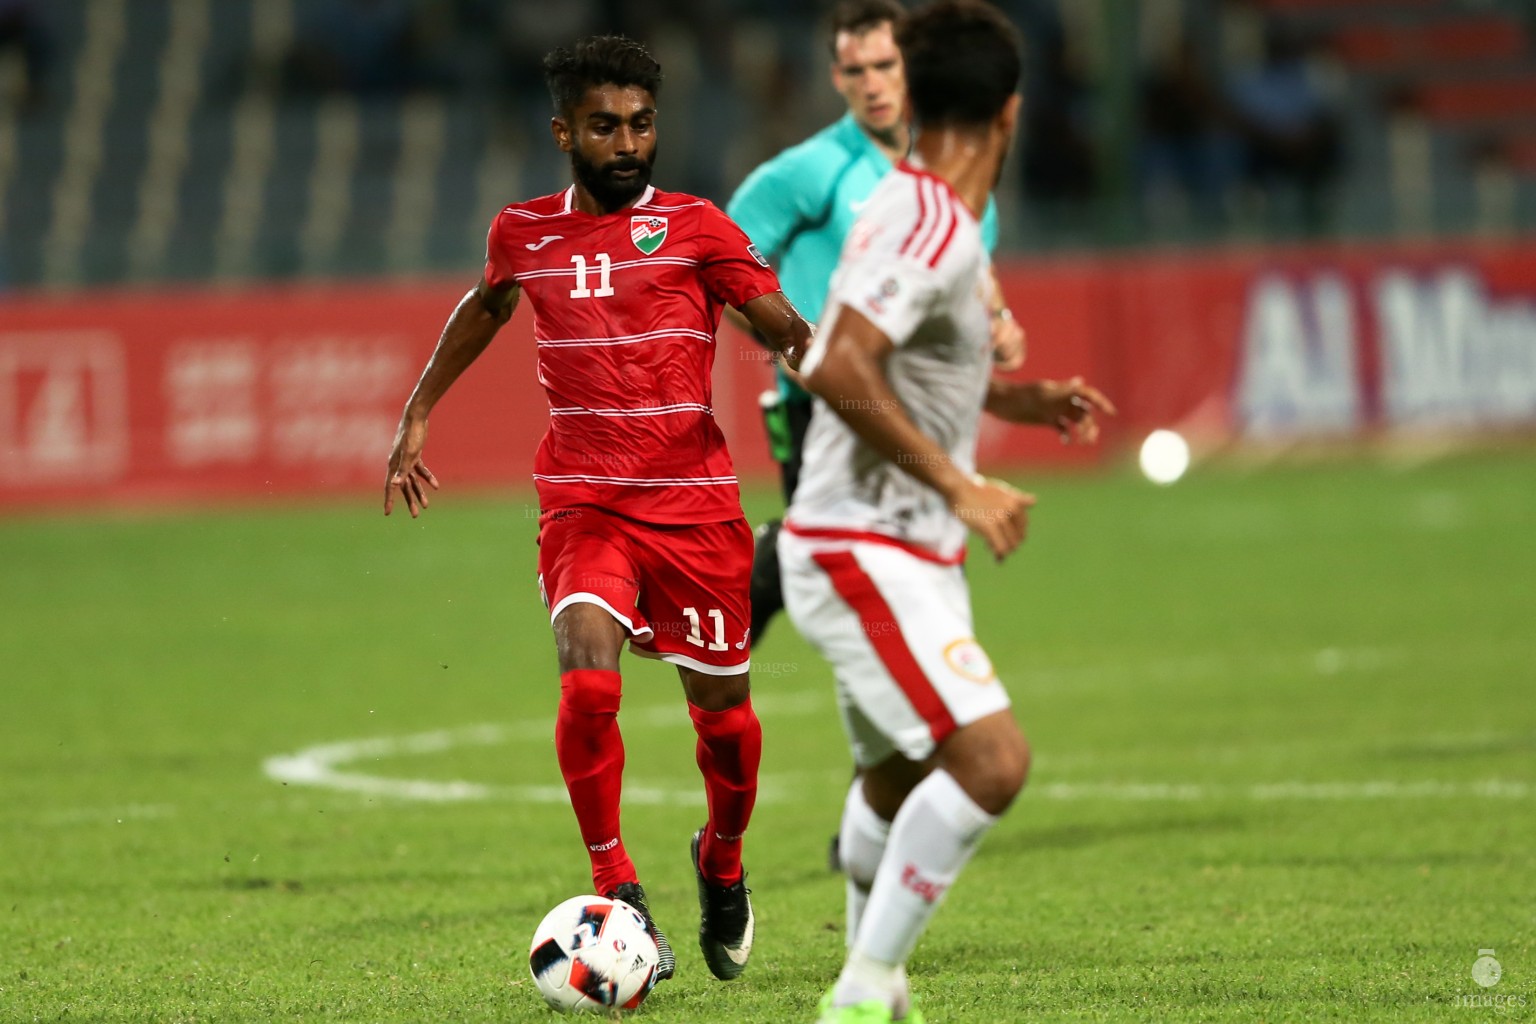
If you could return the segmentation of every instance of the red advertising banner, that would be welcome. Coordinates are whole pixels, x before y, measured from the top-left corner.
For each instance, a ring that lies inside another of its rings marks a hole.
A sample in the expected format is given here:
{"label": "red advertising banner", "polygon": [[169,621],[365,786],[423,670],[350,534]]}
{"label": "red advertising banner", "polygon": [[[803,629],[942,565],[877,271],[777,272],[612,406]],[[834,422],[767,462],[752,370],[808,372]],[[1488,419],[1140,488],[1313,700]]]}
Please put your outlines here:
{"label": "red advertising banner", "polygon": [[1275,440],[1536,428],[1536,245],[1487,243],[1309,249],[1125,259],[1102,267],[1110,325],[1097,352],[1124,415],[1116,428],[1134,438],[1157,426],[1214,439]]}
{"label": "red advertising banner", "polygon": [[[981,465],[992,470],[1051,463],[1090,463],[1162,426],[1213,440],[1353,436],[1363,432],[1536,427],[1536,244],[1470,244],[1181,254],[1016,262],[1001,267],[1003,286],[1030,339],[1025,376],[1084,376],[1103,387],[1122,409],[1100,449],[1063,448],[1050,431],[989,423],[982,434]],[[365,284],[0,297],[0,454],[9,470],[0,480],[0,509],[59,503],[106,503],[382,490],[384,466],[401,406],[467,281],[438,279]],[[547,421],[528,309],[522,309],[434,413],[427,462],[447,484],[528,484],[533,453]],[[713,403],[743,477],[767,477],[771,472],[757,396],[772,383],[766,353],[727,327],[717,340]]]}

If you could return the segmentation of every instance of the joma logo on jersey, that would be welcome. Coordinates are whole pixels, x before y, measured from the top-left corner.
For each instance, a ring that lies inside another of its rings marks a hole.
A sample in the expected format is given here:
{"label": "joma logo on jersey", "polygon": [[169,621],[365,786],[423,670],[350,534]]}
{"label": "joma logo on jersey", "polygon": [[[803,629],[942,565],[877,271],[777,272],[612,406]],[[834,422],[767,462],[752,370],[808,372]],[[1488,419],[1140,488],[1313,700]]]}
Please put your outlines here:
{"label": "joma logo on jersey", "polygon": [[644,254],[651,255],[663,244],[668,232],[667,218],[651,216],[633,216],[631,220],[631,237],[636,247]]}

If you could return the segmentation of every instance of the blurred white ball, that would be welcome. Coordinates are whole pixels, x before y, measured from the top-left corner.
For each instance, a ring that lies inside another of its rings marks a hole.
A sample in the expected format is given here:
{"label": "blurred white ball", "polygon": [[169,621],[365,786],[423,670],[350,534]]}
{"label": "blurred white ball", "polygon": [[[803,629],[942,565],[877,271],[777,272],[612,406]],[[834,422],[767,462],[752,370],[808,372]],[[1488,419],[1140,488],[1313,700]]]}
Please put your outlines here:
{"label": "blurred white ball", "polygon": [[1139,463],[1143,474],[1152,482],[1161,485],[1169,485],[1180,479],[1189,467],[1191,459],[1189,445],[1182,436],[1172,430],[1158,429],[1149,434],[1140,449]]}

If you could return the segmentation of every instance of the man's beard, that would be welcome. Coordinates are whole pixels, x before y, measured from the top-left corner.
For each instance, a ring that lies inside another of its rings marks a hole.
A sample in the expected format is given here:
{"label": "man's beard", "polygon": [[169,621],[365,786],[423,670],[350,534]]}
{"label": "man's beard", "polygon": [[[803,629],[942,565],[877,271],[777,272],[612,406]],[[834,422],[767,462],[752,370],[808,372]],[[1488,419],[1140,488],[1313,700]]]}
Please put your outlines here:
{"label": "man's beard", "polygon": [[[617,159],[599,167],[588,160],[574,147],[571,151],[571,163],[576,179],[606,211],[612,211],[623,207],[641,195],[649,185],[656,152],[653,148],[649,162],[637,156]],[[614,172],[630,169],[638,170],[637,174],[629,178],[614,178]]]}

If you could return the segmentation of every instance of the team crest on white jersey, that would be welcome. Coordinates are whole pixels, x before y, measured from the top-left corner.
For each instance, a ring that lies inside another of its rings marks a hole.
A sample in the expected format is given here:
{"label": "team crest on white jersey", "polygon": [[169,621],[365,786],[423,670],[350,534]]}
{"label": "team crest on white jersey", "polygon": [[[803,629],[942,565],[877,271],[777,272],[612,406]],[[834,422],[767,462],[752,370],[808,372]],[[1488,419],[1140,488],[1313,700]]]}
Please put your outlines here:
{"label": "team crest on white jersey", "polygon": [[655,216],[632,216],[631,221],[631,237],[636,247],[646,255],[651,255],[663,244],[668,232],[668,218]]}
{"label": "team crest on white jersey", "polygon": [[950,668],[959,675],[973,682],[985,684],[996,681],[995,671],[986,653],[973,638],[965,638],[949,643],[944,650],[944,657]]}
{"label": "team crest on white jersey", "polygon": [[886,301],[892,299],[900,293],[900,286],[895,277],[887,277],[880,285],[877,291],[866,295],[865,304],[877,315],[883,315],[886,311],[885,307]]}

